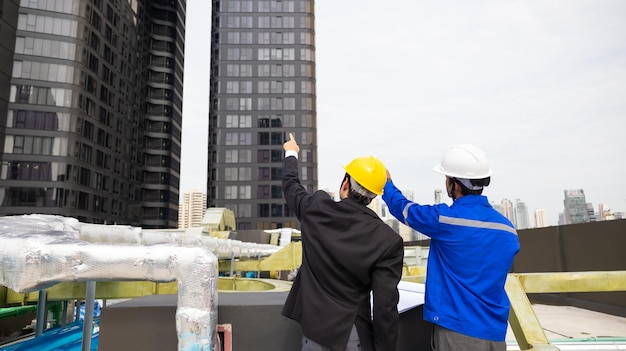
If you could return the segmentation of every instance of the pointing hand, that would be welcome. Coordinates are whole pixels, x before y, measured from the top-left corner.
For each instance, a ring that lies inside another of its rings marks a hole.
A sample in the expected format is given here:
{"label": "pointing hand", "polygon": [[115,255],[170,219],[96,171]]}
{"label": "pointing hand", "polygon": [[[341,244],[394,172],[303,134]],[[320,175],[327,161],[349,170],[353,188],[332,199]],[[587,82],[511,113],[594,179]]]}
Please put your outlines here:
{"label": "pointing hand", "polygon": [[293,133],[289,133],[289,140],[284,143],[283,146],[284,150],[287,151],[292,150],[298,152],[299,152],[300,149],[295,139],[294,138]]}

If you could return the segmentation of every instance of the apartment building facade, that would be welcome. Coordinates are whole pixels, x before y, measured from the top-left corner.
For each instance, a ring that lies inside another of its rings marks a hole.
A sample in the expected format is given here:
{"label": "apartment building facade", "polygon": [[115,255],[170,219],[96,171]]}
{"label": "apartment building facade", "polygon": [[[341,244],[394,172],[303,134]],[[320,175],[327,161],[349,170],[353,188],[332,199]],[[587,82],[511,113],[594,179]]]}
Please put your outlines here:
{"label": "apartment building facade", "polygon": [[8,100],[0,97],[0,215],[38,213],[71,216],[88,223],[128,224],[150,228],[175,228],[177,220],[182,114],[182,91],[184,58],[185,0],[17,0],[3,2],[2,18],[14,21],[15,28],[2,25],[2,74],[10,67],[9,78],[0,80],[0,92],[8,91]]}
{"label": "apartment building facade", "polygon": [[238,229],[274,229],[284,227],[299,228],[299,223],[284,201],[281,189],[281,176],[283,153],[282,145],[292,132],[300,145],[299,172],[303,186],[309,191],[317,190],[316,92],[315,56],[314,0],[220,0],[213,0],[212,16],[210,76],[209,135],[207,185],[208,207],[227,207],[235,213]]}

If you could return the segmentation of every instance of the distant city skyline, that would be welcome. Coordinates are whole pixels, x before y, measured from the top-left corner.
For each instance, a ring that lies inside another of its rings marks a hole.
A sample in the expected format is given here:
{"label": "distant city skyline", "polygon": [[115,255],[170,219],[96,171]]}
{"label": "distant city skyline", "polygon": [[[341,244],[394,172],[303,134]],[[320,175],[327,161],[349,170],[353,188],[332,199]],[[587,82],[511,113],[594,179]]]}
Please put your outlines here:
{"label": "distant city skyline", "polygon": [[[557,214],[557,219],[551,223],[548,221],[545,208],[541,208],[529,209],[523,199],[515,199],[515,202],[505,198],[499,201],[488,198],[491,205],[499,212],[509,219],[518,230],[560,225],[566,224],[563,219],[565,211],[565,204]],[[589,217],[589,221],[597,221],[619,219],[626,218],[626,213],[606,208],[603,203],[594,204],[589,202],[585,202],[585,210],[590,204],[592,207],[594,218]],[[385,204],[381,200],[373,202],[372,208],[384,219],[388,217]],[[436,204],[440,202],[443,189],[434,189],[434,202],[424,202],[424,204]],[[405,190],[401,190],[407,198],[414,201],[414,191],[409,189]],[[326,191],[334,197],[336,193],[326,188],[321,190]],[[563,190],[563,193],[573,192],[577,192],[583,189],[569,190]],[[524,210],[517,210],[520,204],[524,206]],[[520,218],[523,218],[523,225],[520,225]],[[395,230],[399,229],[392,226]]]}

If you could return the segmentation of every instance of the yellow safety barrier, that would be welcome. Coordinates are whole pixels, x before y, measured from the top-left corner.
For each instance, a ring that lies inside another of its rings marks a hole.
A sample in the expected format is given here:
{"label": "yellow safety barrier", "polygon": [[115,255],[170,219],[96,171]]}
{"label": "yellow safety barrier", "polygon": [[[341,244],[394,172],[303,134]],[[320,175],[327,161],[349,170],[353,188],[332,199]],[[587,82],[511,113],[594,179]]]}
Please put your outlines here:
{"label": "yellow safety barrier", "polygon": [[560,350],[549,342],[527,296],[528,293],[556,293],[579,292],[595,292],[626,291],[626,271],[595,271],[591,272],[565,272],[543,273],[521,273],[509,274],[505,287],[511,303],[509,322],[521,350],[541,350],[551,351]]}
{"label": "yellow safety barrier", "polygon": [[245,271],[271,271],[294,270],[300,267],[302,260],[302,249],[301,242],[291,242],[277,252],[267,257],[257,259],[253,258],[247,259],[221,260],[219,262],[219,272],[228,272],[232,269],[234,272]]}

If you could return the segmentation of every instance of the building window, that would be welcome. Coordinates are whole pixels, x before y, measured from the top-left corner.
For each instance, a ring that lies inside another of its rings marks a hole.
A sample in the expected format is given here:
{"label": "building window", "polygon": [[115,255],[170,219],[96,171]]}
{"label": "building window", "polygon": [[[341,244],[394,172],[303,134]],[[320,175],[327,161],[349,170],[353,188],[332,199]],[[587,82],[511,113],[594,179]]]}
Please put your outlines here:
{"label": "building window", "polygon": [[239,163],[248,163],[252,162],[252,150],[239,150]]}
{"label": "building window", "polygon": [[226,101],[226,109],[229,110],[251,110],[252,108],[252,98],[227,98]]}
{"label": "building window", "polygon": [[271,197],[274,199],[281,199],[282,197],[282,187],[280,186],[271,185]]}
{"label": "building window", "polygon": [[242,185],[244,186],[239,186],[239,199],[251,199],[251,185]]}
{"label": "building window", "polygon": [[314,52],[312,49],[307,48],[303,48],[301,49],[300,50],[300,60],[304,61],[308,61],[312,62],[315,61],[315,57]]}
{"label": "building window", "polygon": [[239,60],[252,60],[253,58],[253,53],[252,48],[229,48],[227,49],[226,50],[226,55],[225,59],[228,60],[234,61]]}
{"label": "building window", "polygon": [[[21,30],[70,37],[77,37],[78,22],[69,19],[55,18],[49,16],[30,14],[19,14],[18,21],[18,29]],[[96,20],[100,20],[99,16]]]}
{"label": "building window", "polygon": [[[268,132],[259,132],[258,135],[258,144],[261,145],[269,145],[270,143],[270,133]],[[261,162],[260,159],[259,162]]]}
{"label": "building window", "polygon": [[268,204],[258,204],[258,216],[261,217],[270,217],[270,205]]}
{"label": "building window", "polygon": [[[258,150],[257,155],[257,162],[260,163],[266,163],[270,162],[270,150]],[[259,133],[259,135],[264,134],[268,134],[266,133]]]}
{"label": "building window", "polygon": [[271,145],[282,145],[284,141],[282,132],[271,132]]}
{"label": "building window", "polygon": [[301,90],[300,92],[304,94],[313,94],[313,83],[309,81],[302,81],[301,84]]}
{"label": "building window", "polygon": [[228,128],[251,128],[252,126],[252,116],[250,115],[227,115],[226,118],[226,123],[225,127]]}
{"label": "building window", "polygon": [[252,205],[250,204],[239,204],[239,206],[238,217],[243,218],[248,218],[252,217],[252,209],[251,211]]}
{"label": "building window", "polygon": [[227,199],[237,199],[238,192],[237,186],[233,185],[229,186],[225,186],[224,189],[224,198]]}
{"label": "building window", "polygon": [[225,145],[251,145],[252,140],[251,139],[251,133],[249,132],[234,132],[232,133],[226,133],[225,140]]}
{"label": "building window", "polygon": [[238,179],[240,181],[250,181],[251,179],[251,168],[249,167],[240,167],[238,171],[239,174]]}
{"label": "building window", "polygon": [[271,180],[281,180],[282,178],[282,168],[271,167]]}
{"label": "building window", "polygon": [[238,180],[238,168],[234,167],[226,167],[225,170],[225,180],[228,181],[234,181]]}
{"label": "building window", "polygon": [[[30,136],[7,136],[7,145],[13,144],[12,152],[16,154],[48,155],[53,155],[52,148],[53,143],[55,138],[50,137]],[[61,143],[57,143],[56,146],[61,146]]]}
{"label": "building window", "polygon": [[313,45],[312,36],[312,34],[307,32],[304,32],[300,33],[300,44],[309,45]]}
{"label": "building window", "polygon": [[261,180],[261,181],[270,179],[270,168],[266,167],[259,167],[257,173],[258,171],[258,175],[257,180]]}
{"label": "building window", "polygon": [[257,188],[257,197],[260,199],[268,199],[270,196],[270,186],[268,185],[259,185]]}
{"label": "building window", "polygon": [[283,206],[279,204],[271,204],[271,216],[274,217],[282,217],[282,212],[283,214],[282,208]]}
{"label": "building window", "polygon": [[52,168],[53,164],[46,162],[11,161],[2,166],[2,171],[0,174],[3,174],[2,179],[19,180],[50,181],[57,179],[52,179]]}
{"label": "building window", "polygon": [[66,113],[45,112],[39,111],[17,110],[8,110],[8,121],[7,126],[23,129],[48,130],[54,130],[69,131],[70,115]]}
{"label": "building window", "polygon": [[23,85],[12,85],[10,93],[10,102],[14,102],[35,105],[34,104],[63,107],[71,107],[72,99],[72,91],[70,90],[57,88],[39,87]]}
{"label": "building window", "polygon": [[282,162],[282,161],[284,157],[284,152],[281,150],[271,150],[271,162]]}
{"label": "building window", "polygon": [[301,127],[309,128],[313,128],[314,127],[313,120],[313,116],[308,114],[306,115],[301,116],[300,120],[301,122]]}
{"label": "building window", "polygon": [[238,150],[226,150],[225,153],[225,163],[238,163]]}
{"label": "building window", "polygon": [[258,55],[257,59],[261,61],[275,61],[280,60],[291,61],[295,60],[295,49],[289,48],[259,48],[257,53]]}

